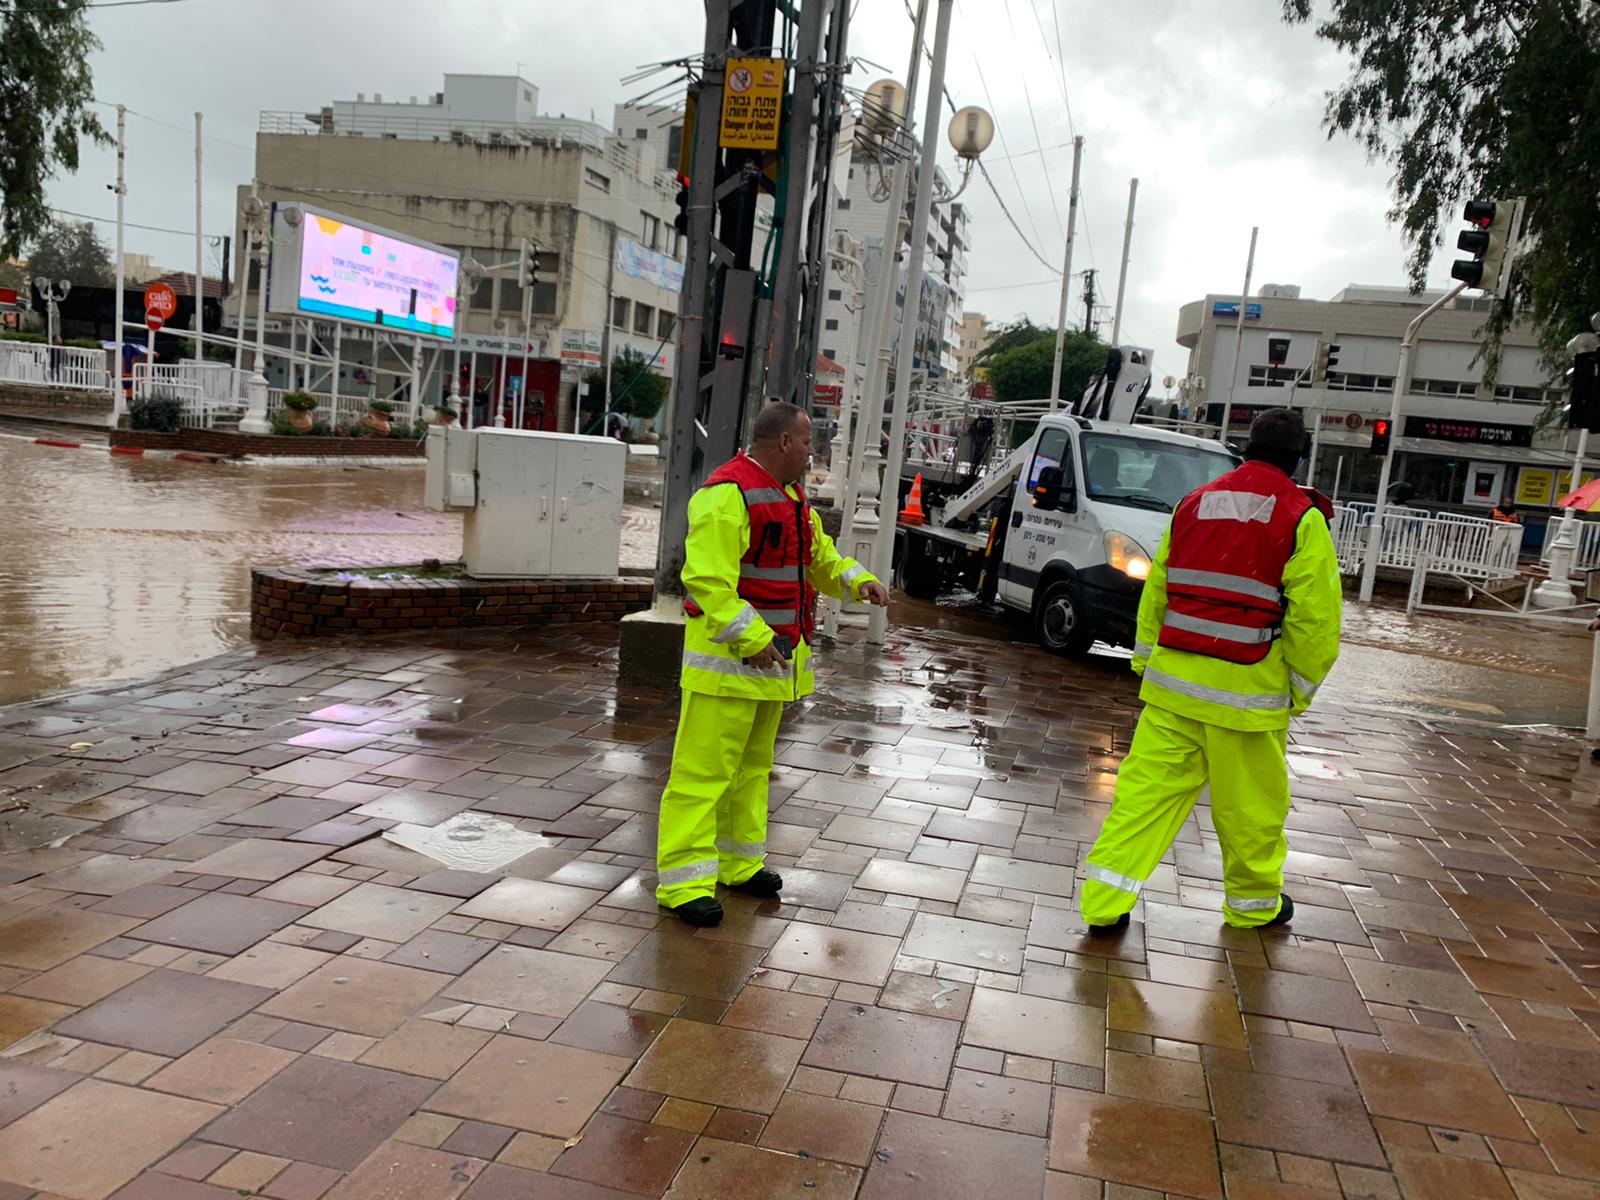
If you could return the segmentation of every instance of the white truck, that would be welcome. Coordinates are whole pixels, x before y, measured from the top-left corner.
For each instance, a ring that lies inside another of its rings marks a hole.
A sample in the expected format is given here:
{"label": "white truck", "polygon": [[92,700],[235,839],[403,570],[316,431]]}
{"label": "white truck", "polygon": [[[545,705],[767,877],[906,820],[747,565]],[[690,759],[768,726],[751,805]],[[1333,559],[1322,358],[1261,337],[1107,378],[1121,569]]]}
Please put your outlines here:
{"label": "white truck", "polygon": [[927,600],[957,586],[1031,616],[1035,637],[1044,648],[1058,654],[1081,654],[1096,640],[1132,647],[1142,584],[1174,508],[1185,495],[1232,469],[1239,459],[1216,441],[1131,422],[1148,381],[1148,358],[1122,366],[1123,379],[1098,380],[1072,410],[1043,415],[1030,439],[960,493],[929,504],[925,524],[896,527],[902,588],[908,595]]}

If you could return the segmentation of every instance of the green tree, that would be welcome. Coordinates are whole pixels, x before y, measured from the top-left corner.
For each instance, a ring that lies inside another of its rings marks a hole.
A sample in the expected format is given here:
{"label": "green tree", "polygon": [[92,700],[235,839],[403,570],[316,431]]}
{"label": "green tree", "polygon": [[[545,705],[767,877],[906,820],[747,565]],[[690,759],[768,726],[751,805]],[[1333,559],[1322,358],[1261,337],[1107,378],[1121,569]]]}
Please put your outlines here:
{"label": "green tree", "polygon": [[31,277],[42,275],[52,279],[68,279],[76,286],[114,286],[115,272],[111,251],[99,238],[92,223],[86,221],[61,223],[50,226],[38,239],[28,257],[27,273]]}
{"label": "green tree", "polygon": [[[997,399],[1004,402],[1048,398],[1054,359],[1054,334],[1040,329],[1033,340],[1007,349],[990,360],[987,366],[987,378],[994,388]],[[1080,332],[1068,333],[1064,343],[1060,397],[1067,403],[1077,399],[1088,385],[1090,377],[1105,366],[1108,347],[1099,339]]]}
{"label": "green tree", "polygon": [[89,28],[87,6],[82,0],[0,0],[0,259],[18,254],[22,245],[40,236],[51,222],[44,187],[61,169],[70,174],[78,169],[81,140],[106,143],[110,138],[90,107],[94,97],[89,55],[101,45]]}
{"label": "green tree", "polygon": [[[1490,371],[1497,365],[1499,341],[1519,306],[1527,309],[1552,367],[1564,358],[1563,345],[1600,305],[1600,206],[1595,203],[1595,180],[1600,177],[1600,7],[1591,0],[1441,0],[1396,5],[1392,0],[1332,0],[1330,13],[1315,25],[1316,35],[1351,54],[1351,74],[1328,98],[1323,124],[1329,134],[1350,133],[1372,157],[1393,167],[1391,221],[1399,223],[1408,247],[1407,266],[1413,287],[1421,288],[1433,256],[1467,199],[1525,196],[1529,249],[1516,269],[1507,301],[1496,307],[1485,326]],[[1284,20],[1297,25],[1313,19],[1312,0],[1283,0]]]}
{"label": "green tree", "polygon": [[1014,321],[997,327],[990,340],[973,358],[973,367],[983,367],[994,358],[1020,346],[1028,345],[1043,337],[1051,337],[1053,346],[1053,332],[1035,324],[1029,318],[1024,316]]}

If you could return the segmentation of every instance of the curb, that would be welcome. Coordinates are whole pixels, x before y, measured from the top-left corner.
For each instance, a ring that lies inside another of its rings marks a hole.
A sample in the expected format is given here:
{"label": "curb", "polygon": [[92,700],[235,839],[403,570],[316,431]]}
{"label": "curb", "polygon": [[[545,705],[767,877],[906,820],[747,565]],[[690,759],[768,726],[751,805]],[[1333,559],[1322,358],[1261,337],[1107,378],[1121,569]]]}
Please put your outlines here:
{"label": "curb", "polygon": [[222,456],[201,454],[193,452],[137,448],[96,443],[87,443],[63,439],[12,434],[0,432],[0,439],[18,441],[55,448],[86,449],[124,456],[144,458],[161,461],[175,461],[216,464],[227,460]]}

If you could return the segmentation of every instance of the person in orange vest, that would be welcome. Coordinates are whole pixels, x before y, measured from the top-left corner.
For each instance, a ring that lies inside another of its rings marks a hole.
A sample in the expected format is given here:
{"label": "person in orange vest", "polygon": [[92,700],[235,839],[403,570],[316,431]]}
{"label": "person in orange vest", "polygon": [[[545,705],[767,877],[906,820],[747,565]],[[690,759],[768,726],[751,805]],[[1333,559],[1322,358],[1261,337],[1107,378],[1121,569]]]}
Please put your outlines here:
{"label": "person in orange vest", "polygon": [[1289,720],[1307,709],[1339,652],[1342,593],[1337,559],[1327,521],[1311,496],[1291,482],[1306,443],[1301,415],[1280,408],[1261,414],[1252,425],[1243,465],[1189,494],[1179,505],[1150,568],[1141,598],[1132,667],[1141,677],[1144,706],[1129,753],[1119,768],[1114,802],[1083,869],[1080,909],[1091,936],[1114,936],[1126,927],[1140,892],[1181,831],[1201,794],[1209,787],[1211,812],[1223,862],[1223,920],[1241,929],[1289,923],[1294,904],[1283,888],[1289,791],[1286,751]]}
{"label": "person in orange vest", "polygon": [[1494,508],[1491,513],[1491,520],[1498,522],[1518,524],[1522,523],[1520,515],[1513,500],[1507,498],[1499,505]]}
{"label": "person in orange vest", "polygon": [[757,897],[775,897],[783,886],[781,876],[765,867],[768,784],[783,705],[813,692],[811,657],[816,594],[888,604],[888,591],[863,565],[839,553],[806,500],[802,484],[812,453],[811,421],[803,409],[777,401],[762,408],[754,424],[751,447],[714,471],[690,501],[683,582],[686,594],[681,717],[675,740],[671,773],[660,803],[656,901],[693,926],[715,926],[724,915],[715,893],[719,884]]}

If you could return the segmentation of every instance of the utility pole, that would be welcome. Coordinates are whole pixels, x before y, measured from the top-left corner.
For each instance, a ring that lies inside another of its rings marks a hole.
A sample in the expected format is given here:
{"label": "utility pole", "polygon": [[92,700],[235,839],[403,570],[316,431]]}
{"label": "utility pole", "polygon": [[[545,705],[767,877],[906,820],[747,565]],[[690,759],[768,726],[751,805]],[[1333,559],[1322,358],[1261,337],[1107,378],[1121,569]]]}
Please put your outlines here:
{"label": "utility pole", "polygon": [[1252,230],[1243,287],[1237,313],[1232,378],[1230,389],[1224,404],[1218,440],[1226,444],[1234,398],[1239,385],[1240,363],[1242,352],[1242,333],[1248,305],[1249,292],[1259,229],[1256,225]]}
{"label": "utility pole", "polygon": [[[938,0],[932,58],[930,63],[926,114],[922,129],[921,159],[912,219],[905,302],[902,315],[895,384],[895,400],[872,567],[880,579],[891,580],[900,477],[916,344],[916,322],[923,278],[934,177],[936,171],[944,72],[954,0]],[[888,609],[874,606],[869,613],[867,639],[871,644],[882,644],[886,635]]]}
{"label": "utility pole", "polygon": [[200,383],[199,376],[204,362],[203,333],[204,292],[203,283],[204,261],[202,225],[203,207],[203,166],[202,113],[197,111],[194,115],[195,123],[195,274],[194,279],[192,328],[194,332],[194,354],[196,366],[196,384]]}
{"label": "utility pole", "polygon": [[1091,338],[1095,336],[1097,329],[1095,314],[1096,297],[1095,284],[1096,269],[1090,268],[1084,272],[1083,302],[1085,311],[1084,324],[1084,332]]}
{"label": "utility pole", "polygon": [[1133,177],[1130,181],[1129,196],[1122,253],[1113,319],[1111,342],[1113,346],[1120,345],[1120,334],[1134,223],[1134,215],[1138,186],[1138,179]]}
{"label": "utility pole", "polygon": [[1073,159],[1066,228],[1062,280],[1050,390],[1050,412],[1059,409],[1061,380],[1072,268],[1076,217],[1079,204],[1081,164],[1084,138],[1076,135],[1073,139]]}

